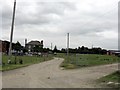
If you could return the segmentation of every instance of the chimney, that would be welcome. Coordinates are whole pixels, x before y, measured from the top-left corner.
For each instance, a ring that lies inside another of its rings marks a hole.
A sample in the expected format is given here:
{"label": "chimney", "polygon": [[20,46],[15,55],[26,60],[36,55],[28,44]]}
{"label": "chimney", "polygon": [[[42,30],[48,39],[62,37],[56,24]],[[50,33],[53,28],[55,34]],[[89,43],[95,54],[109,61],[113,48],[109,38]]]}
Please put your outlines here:
{"label": "chimney", "polygon": [[25,47],[27,43],[27,39],[25,39]]}
{"label": "chimney", "polygon": [[41,44],[43,45],[43,40],[41,40]]}
{"label": "chimney", "polygon": [[43,49],[43,40],[41,40],[41,45]]}

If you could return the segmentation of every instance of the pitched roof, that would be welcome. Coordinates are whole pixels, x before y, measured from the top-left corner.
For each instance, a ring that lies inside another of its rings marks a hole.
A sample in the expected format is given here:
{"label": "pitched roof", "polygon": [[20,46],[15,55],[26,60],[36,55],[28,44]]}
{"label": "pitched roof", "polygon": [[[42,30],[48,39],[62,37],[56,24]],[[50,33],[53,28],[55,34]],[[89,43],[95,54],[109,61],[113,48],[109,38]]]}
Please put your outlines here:
{"label": "pitched roof", "polygon": [[35,45],[40,45],[42,44],[38,41],[31,41],[26,44]]}

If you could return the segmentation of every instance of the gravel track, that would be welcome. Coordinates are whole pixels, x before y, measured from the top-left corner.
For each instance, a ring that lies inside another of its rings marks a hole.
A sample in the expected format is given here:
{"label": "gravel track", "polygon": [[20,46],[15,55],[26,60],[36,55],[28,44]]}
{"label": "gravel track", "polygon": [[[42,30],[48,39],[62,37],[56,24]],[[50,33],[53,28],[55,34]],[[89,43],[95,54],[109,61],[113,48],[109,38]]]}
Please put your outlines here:
{"label": "gravel track", "polygon": [[62,62],[65,59],[59,58],[55,58],[52,60],[48,61],[37,64],[36,64],[29,66],[18,69],[7,71],[3,72],[2,75],[2,87],[5,88],[93,88],[98,87],[102,88],[100,87],[102,86],[96,85],[95,80],[99,78],[109,74],[117,70],[118,69],[118,65],[117,64],[103,65],[91,67],[82,68],[80,69],[64,70],[59,67],[59,66]]}

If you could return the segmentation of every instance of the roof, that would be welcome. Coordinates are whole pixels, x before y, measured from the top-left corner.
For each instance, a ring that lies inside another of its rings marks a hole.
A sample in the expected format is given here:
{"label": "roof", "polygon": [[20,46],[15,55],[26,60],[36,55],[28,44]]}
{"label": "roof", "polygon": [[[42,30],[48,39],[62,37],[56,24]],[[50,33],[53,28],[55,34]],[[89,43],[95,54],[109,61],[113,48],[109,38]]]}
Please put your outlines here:
{"label": "roof", "polygon": [[115,52],[116,54],[120,54],[120,52]]}
{"label": "roof", "polygon": [[110,52],[115,53],[120,53],[120,50],[109,50]]}
{"label": "roof", "polygon": [[31,41],[26,44],[33,45],[40,45],[42,44],[38,41]]}
{"label": "roof", "polygon": [[120,50],[108,50],[114,52],[119,52]]}

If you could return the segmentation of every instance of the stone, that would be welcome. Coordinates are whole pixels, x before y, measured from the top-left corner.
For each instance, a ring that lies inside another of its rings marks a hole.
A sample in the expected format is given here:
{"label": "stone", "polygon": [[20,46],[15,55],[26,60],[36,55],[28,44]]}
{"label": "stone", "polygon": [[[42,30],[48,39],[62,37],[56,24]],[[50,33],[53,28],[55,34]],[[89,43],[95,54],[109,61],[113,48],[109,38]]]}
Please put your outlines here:
{"label": "stone", "polygon": [[50,79],[50,77],[47,77],[47,79]]}
{"label": "stone", "polygon": [[114,82],[109,82],[106,84],[110,85],[115,83]]}

